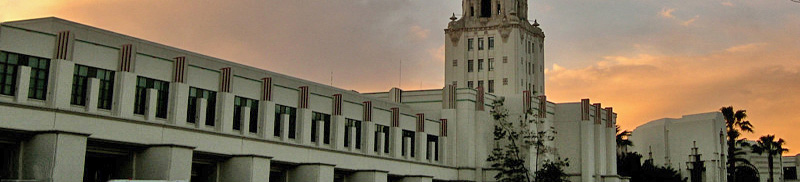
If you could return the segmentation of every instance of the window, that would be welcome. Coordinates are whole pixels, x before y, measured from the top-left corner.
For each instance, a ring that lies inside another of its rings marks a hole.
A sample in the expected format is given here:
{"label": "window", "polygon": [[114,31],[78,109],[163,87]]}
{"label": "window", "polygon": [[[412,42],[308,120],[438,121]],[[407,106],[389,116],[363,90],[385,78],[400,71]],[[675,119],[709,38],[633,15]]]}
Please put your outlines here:
{"label": "window", "polygon": [[296,108],[286,106],[282,105],[276,104],[275,109],[274,133],[274,136],[279,137],[280,137],[282,133],[281,122],[283,122],[283,114],[287,114],[289,116],[288,121],[289,121],[288,125],[289,131],[286,131],[288,136],[288,138],[292,138],[292,139],[296,138],[295,133],[296,135]]}
{"label": "window", "polygon": [[468,46],[466,47],[468,47],[468,51],[472,51],[474,49],[473,44],[473,39],[471,38],[469,38],[467,42]]}
{"label": "window", "polygon": [[49,72],[49,59],[42,58],[19,54],[0,51],[0,94],[5,95],[15,95],[16,89],[15,91],[16,86],[18,66],[23,65],[31,67],[28,98],[40,100],[46,100]]}
{"label": "window", "polygon": [[496,6],[497,8],[497,14],[500,15],[501,13],[501,4],[498,3]]}
{"label": "window", "polygon": [[458,65],[458,60],[453,60],[452,62],[452,66],[455,67],[459,66]]}
{"label": "window", "polygon": [[485,85],[483,83],[485,82],[483,80],[479,80],[478,83],[478,87],[484,88],[486,87],[482,87]]}
{"label": "window", "polygon": [[[412,131],[407,130],[403,130],[402,133],[402,156],[406,156],[406,148],[409,147],[410,147],[410,157],[415,157],[415,133]],[[410,146],[406,146],[405,144],[407,140],[410,140]]]}
{"label": "window", "polygon": [[207,104],[206,111],[205,125],[212,126],[216,125],[215,124],[216,100],[216,92],[193,87],[190,87],[189,94],[188,111],[187,122],[191,123],[195,123],[199,121],[197,121],[197,113],[196,113],[198,105],[197,100],[199,98],[204,98]]}
{"label": "window", "polygon": [[474,12],[474,6],[473,8],[471,5],[470,10],[469,16],[474,16],[475,15]]}
{"label": "window", "polygon": [[430,143],[434,143],[433,145],[434,149],[428,149],[428,151],[426,155],[426,159],[431,159],[432,157],[434,161],[439,161],[439,154],[438,156],[439,147],[438,136],[432,135],[428,135],[427,138],[427,142]]}
{"label": "window", "polygon": [[494,48],[494,37],[488,37],[488,48],[489,50],[493,50]]}
{"label": "window", "polygon": [[478,72],[482,71],[483,69],[483,64],[484,60],[482,59],[478,59],[478,66],[477,64],[478,68]]}
{"label": "window", "polygon": [[508,85],[508,79],[507,78],[503,78],[503,85]]}
{"label": "window", "polygon": [[98,108],[111,110],[113,96],[114,76],[114,71],[75,64],[71,103],[71,104],[85,106],[86,99],[88,91],[88,82],[89,78],[96,78],[100,80],[99,89]]}
{"label": "window", "polygon": [[481,5],[480,3],[481,11],[481,17],[491,17],[492,12],[491,11],[491,0],[481,0]]}
{"label": "window", "polygon": [[473,72],[473,67],[474,61],[472,60],[468,60],[467,71],[469,72]]}
{"label": "window", "polygon": [[311,127],[311,142],[315,142],[318,140],[317,135],[317,131],[318,125],[318,121],[323,121],[323,143],[326,144],[330,144],[330,130],[331,116],[328,114],[313,112],[312,122]]}
{"label": "window", "polygon": [[467,81],[467,87],[469,88],[473,88],[473,84],[474,86],[473,81]]}
{"label": "window", "polygon": [[374,138],[375,142],[374,141],[373,151],[378,152],[379,150],[378,146],[380,141],[378,139],[379,136],[382,135],[384,136],[383,151],[385,153],[389,153],[389,127],[387,126],[381,125],[377,125],[376,123],[376,130],[374,134]]}
{"label": "window", "polygon": [[478,38],[478,50],[484,50],[484,42],[483,38]]}
{"label": "window", "polygon": [[347,118],[349,119],[346,119],[345,131],[344,142],[344,147],[350,147],[350,143],[351,139],[350,136],[352,132],[350,128],[355,128],[355,148],[357,149],[361,149],[361,121],[356,120]]}
{"label": "window", "polygon": [[787,180],[794,180],[798,179],[797,176],[797,168],[795,167],[784,167],[783,170],[784,170],[783,175],[784,173],[784,179]]}
{"label": "window", "polygon": [[169,89],[169,83],[165,81],[158,80],[139,76],[137,79],[137,83],[135,95],[134,106],[134,114],[145,114],[147,103],[147,93],[148,89],[153,89],[157,90],[157,99],[156,108],[150,108],[155,109],[156,113],[155,116],[159,118],[166,118],[167,114],[167,108]]}
{"label": "window", "polygon": [[507,63],[508,57],[507,56],[503,56],[503,63]]}
{"label": "window", "polygon": [[489,71],[493,71],[494,70],[494,66],[493,62],[494,62],[493,58],[489,58],[487,64],[488,62],[488,69]]}
{"label": "window", "polygon": [[488,80],[488,92],[490,93],[494,93],[494,80]]}
{"label": "window", "polygon": [[253,133],[258,133],[258,100],[252,99],[236,96],[234,102],[234,107],[233,130],[241,130],[242,123],[244,123],[244,119],[242,115],[242,109],[245,107],[249,107],[249,111],[244,111],[249,113],[248,132]]}

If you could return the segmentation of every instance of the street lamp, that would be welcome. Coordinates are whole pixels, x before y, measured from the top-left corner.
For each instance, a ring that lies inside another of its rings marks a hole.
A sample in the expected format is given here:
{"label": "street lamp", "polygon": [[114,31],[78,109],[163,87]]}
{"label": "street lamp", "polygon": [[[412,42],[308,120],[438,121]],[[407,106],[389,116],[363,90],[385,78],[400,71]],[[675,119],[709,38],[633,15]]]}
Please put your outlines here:
{"label": "street lamp", "polygon": [[690,172],[690,177],[692,182],[702,182],[702,175],[705,170],[704,163],[705,162],[701,160],[701,154],[699,154],[698,149],[696,145],[696,141],[693,141],[693,147],[691,148],[691,152],[689,156],[689,159],[687,163],[687,168]]}

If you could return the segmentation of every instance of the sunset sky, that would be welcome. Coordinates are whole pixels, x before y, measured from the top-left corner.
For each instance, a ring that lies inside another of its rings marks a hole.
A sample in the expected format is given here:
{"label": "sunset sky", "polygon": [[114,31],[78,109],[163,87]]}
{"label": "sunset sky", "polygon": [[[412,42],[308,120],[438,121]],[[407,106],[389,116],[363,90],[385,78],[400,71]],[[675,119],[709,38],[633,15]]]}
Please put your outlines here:
{"label": "sunset sky", "polygon": [[[756,140],[760,135],[773,134],[786,140],[791,155],[800,151],[800,38],[800,3],[783,0],[529,0],[530,17],[537,19],[545,33],[546,93],[553,102],[576,102],[583,98],[612,107],[619,113],[618,123],[629,130],[648,121],[666,117],[676,118],[688,114],[717,111],[720,107],[731,105],[738,109],[746,109],[756,132],[744,136]],[[53,16],[152,41],[309,80],[363,92],[386,91],[393,86],[408,90],[442,88],[444,78],[444,29],[452,14],[460,15],[461,0],[244,0],[230,1],[190,0],[0,0],[0,22]]]}

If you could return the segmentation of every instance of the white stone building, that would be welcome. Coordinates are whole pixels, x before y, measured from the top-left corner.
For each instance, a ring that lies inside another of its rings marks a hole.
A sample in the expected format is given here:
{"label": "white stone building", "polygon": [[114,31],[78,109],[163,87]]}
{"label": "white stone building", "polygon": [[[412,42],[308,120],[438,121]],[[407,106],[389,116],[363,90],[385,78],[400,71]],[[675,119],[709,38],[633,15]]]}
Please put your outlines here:
{"label": "white stone building", "polygon": [[633,147],[629,147],[629,151],[638,153],[642,155],[644,159],[652,158],[654,164],[669,166],[679,171],[683,177],[689,177],[690,173],[687,164],[692,154],[692,148],[696,146],[698,151],[704,164],[705,170],[703,174],[703,181],[726,181],[726,165],[725,165],[727,149],[725,127],[725,121],[721,113],[717,112],[685,115],[680,118],[665,118],[652,121],[637,127],[633,130],[629,140],[633,142]]}
{"label": "white stone building", "polygon": [[494,144],[491,136],[493,125],[489,113],[493,101],[504,96],[512,113],[520,113],[523,108],[534,108],[545,122],[544,127],[555,127],[558,132],[556,140],[547,144],[552,149],[548,157],[570,158],[570,166],[566,169],[572,181],[620,181],[616,173],[615,112],[585,98],[581,102],[557,104],[545,100],[543,72],[543,34],[538,25],[528,23],[526,0],[464,0],[464,18],[454,18],[446,30],[446,85],[443,89],[406,91],[395,88],[387,92],[362,94],[243,65],[56,18],[46,18],[0,23],[0,167],[0,179],[52,181],[99,181],[111,179],[135,179],[250,182],[261,181],[286,182],[345,181],[349,182],[376,181],[492,181],[496,172],[486,160]]}
{"label": "white stone building", "polygon": [[794,156],[783,156],[782,159],[782,167],[783,178],[785,182],[796,182],[800,181],[800,178],[798,178],[798,174],[800,174],[800,154],[798,154]]}

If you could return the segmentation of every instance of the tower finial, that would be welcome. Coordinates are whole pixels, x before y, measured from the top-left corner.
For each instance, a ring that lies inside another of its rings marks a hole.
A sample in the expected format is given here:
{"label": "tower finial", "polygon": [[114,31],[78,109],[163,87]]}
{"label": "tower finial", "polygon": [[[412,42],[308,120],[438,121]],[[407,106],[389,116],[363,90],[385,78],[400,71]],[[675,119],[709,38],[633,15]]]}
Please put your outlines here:
{"label": "tower finial", "polygon": [[455,15],[455,13],[453,13],[453,15],[449,18],[451,21],[455,21],[457,18]]}
{"label": "tower finial", "polygon": [[538,28],[539,25],[536,19],[535,18],[533,25],[533,26],[537,26]]}

